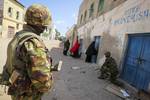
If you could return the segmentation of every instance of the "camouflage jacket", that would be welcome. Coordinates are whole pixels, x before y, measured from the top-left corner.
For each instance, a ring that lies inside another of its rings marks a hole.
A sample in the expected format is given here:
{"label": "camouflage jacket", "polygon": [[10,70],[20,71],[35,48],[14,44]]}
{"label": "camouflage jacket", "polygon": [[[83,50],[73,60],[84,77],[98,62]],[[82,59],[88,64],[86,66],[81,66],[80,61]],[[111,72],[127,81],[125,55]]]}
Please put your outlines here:
{"label": "camouflage jacket", "polygon": [[114,72],[118,73],[117,63],[116,62],[114,58],[110,57],[108,57],[107,59],[106,57],[104,64],[103,63],[102,68],[109,69],[107,70],[113,73]]}
{"label": "camouflage jacket", "polygon": [[[28,66],[27,67],[27,72],[29,77],[31,81],[31,86],[34,86],[32,87],[36,89],[34,90],[43,91],[47,91],[47,88],[45,88],[45,82],[50,80],[48,79],[51,78],[52,78],[50,74],[51,74],[50,71],[50,66],[51,68],[50,64],[51,65],[47,54],[47,50],[41,42],[35,38],[31,38],[33,39],[30,39],[25,42],[20,50],[20,55],[19,55],[21,59],[25,62],[27,62]],[[46,84],[49,85],[49,83]]]}
{"label": "camouflage jacket", "polygon": [[[25,93],[46,92],[49,90],[52,84],[52,76],[50,71],[51,69],[51,63],[49,59],[49,55],[47,54],[48,50],[45,46],[43,42],[37,37],[39,36],[33,36],[32,38],[28,38],[24,40],[26,41],[19,41],[18,45],[16,47],[15,51],[15,56],[12,57],[11,62],[14,68],[12,68],[8,67],[7,69],[9,73],[12,74],[14,70],[18,70],[17,71],[22,74],[20,76],[15,83],[11,84],[9,90],[7,91],[10,91],[10,95],[21,94]],[[24,34],[28,34],[26,33],[29,32],[33,34],[36,32],[35,30],[28,26],[26,26],[23,31],[17,33],[16,35]],[[8,57],[9,59],[10,54],[14,52],[9,51],[8,53]],[[22,42],[21,44],[20,46],[20,42]],[[11,78],[12,75],[10,75]],[[12,91],[13,93],[13,94],[11,93]],[[16,90],[15,92],[13,91]],[[16,56],[18,57],[15,57]],[[16,60],[13,60],[14,59]],[[9,70],[10,69],[12,70]]]}

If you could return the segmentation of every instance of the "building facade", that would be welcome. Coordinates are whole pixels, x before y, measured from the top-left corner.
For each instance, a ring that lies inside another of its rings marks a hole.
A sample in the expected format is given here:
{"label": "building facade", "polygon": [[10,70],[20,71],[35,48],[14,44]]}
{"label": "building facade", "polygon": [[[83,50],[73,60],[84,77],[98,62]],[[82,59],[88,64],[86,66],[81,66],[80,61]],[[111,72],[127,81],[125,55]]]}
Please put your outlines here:
{"label": "building facade", "polygon": [[24,17],[25,9],[23,5],[16,0],[1,0],[0,3],[0,10],[1,14],[0,19],[0,26],[1,32],[0,36],[6,38],[12,37],[16,32],[22,29],[24,22]]}
{"label": "building facade", "polygon": [[75,23],[71,28],[70,27],[66,33],[66,40],[69,40],[70,44],[70,49],[75,43],[77,38],[77,34],[76,30],[78,29],[76,29],[77,27]]}
{"label": "building facade", "polygon": [[83,1],[80,7],[78,17],[78,23],[77,21],[78,26],[82,26],[83,25],[89,21],[90,21],[109,11],[121,4],[127,0],[83,0]]}
{"label": "building facade", "polygon": [[[123,4],[126,0],[110,0],[112,1],[108,0],[83,0],[83,1],[79,9],[77,25],[78,31],[78,35],[80,39],[81,39],[83,43],[81,44],[84,44],[82,48],[83,48],[82,51],[83,49],[83,54],[84,54],[86,50],[90,44],[95,38],[98,42],[97,41],[97,45],[99,45],[101,40],[100,37],[101,39],[100,33],[96,32],[92,32],[103,27],[97,25],[100,23],[102,23],[97,21],[101,21],[103,22],[105,20],[105,16],[104,16],[105,14],[110,12],[111,11],[115,8]],[[98,61],[99,62],[100,64],[104,61],[100,60]],[[85,56],[85,55],[82,56],[86,57]],[[97,26],[99,27],[94,27]],[[102,62],[100,62],[99,61],[102,61]],[[99,56],[101,55],[97,55]],[[101,57],[97,57],[99,58]]]}
{"label": "building facade", "polygon": [[[120,71],[120,77],[124,80],[138,89],[144,90],[148,92],[150,92],[150,56],[149,58],[150,53],[149,48],[150,50],[150,27],[149,29],[150,21],[150,1],[148,0],[95,0],[84,0],[80,7],[78,19],[78,34],[79,38],[83,39],[83,52],[85,51],[91,42],[97,38],[98,38],[99,44],[99,51],[97,59],[97,63],[101,66],[104,61],[105,57],[104,56],[104,52],[109,51],[113,54],[112,55],[116,60],[118,64]],[[93,10],[92,11],[92,15],[90,15],[91,9],[95,9]],[[98,13],[98,9],[100,9],[101,13]],[[99,8],[98,4],[102,6]],[[98,3],[101,2],[101,4]],[[87,9],[87,14],[86,12]],[[94,17],[89,17],[92,16]]]}

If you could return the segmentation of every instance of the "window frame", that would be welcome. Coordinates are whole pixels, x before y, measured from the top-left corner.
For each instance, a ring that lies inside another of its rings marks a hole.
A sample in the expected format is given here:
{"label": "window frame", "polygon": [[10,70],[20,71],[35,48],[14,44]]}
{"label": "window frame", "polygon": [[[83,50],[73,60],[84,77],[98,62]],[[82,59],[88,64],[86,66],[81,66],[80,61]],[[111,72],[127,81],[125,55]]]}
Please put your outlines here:
{"label": "window frame", "polygon": [[10,7],[8,9],[8,16],[11,17],[12,17],[13,13],[13,9],[14,8]]}
{"label": "window frame", "polygon": [[20,12],[18,10],[16,13],[16,19],[19,20],[20,16]]}

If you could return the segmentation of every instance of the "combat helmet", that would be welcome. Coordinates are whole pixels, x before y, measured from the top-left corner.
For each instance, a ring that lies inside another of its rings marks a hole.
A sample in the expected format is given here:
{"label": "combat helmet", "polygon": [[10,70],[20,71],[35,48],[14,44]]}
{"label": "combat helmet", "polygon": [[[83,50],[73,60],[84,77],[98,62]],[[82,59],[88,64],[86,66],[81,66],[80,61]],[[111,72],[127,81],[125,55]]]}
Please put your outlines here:
{"label": "combat helmet", "polygon": [[50,12],[47,7],[44,6],[39,4],[34,4],[30,6],[27,10],[25,16],[25,20],[27,23],[27,24],[39,26],[48,26],[51,22],[52,19],[51,16]]}

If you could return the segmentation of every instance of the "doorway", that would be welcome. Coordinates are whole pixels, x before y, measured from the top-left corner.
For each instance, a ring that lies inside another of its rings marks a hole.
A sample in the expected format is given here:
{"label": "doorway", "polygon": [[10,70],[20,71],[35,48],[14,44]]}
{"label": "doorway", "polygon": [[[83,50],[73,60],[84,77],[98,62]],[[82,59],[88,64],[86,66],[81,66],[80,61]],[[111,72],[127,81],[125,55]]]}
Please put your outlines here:
{"label": "doorway", "polygon": [[94,37],[95,45],[95,50],[97,51],[96,55],[93,55],[92,57],[92,61],[91,59],[92,63],[97,63],[97,59],[99,48],[100,42],[100,38],[102,37],[98,36],[96,36]]}
{"label": "doorway", "polygon": [[8,38],[10,38],[14,36],[15,32],[15,28],[11,26],[8,26]]}

